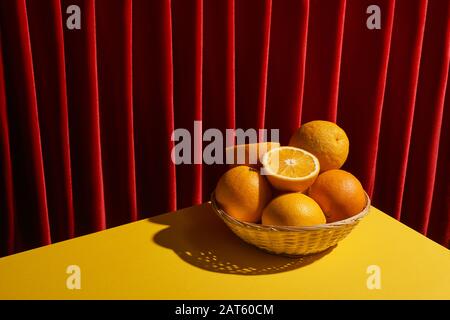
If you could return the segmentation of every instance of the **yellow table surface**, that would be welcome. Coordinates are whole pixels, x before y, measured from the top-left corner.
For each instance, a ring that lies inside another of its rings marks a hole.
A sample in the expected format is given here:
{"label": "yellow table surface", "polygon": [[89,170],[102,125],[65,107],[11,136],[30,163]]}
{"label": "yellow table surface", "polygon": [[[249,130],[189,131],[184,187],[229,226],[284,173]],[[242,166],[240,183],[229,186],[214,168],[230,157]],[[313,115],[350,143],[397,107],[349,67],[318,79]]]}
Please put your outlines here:
{"label": "yellow table surface", "polygon": [[[0,259],[0,299],[7,299],[232,299],[407,299],[411,298],[428,299],[450,299],[450,251],[423,236],[374,208],[352,232],[348,237],[327,253],[297,260],[268,254],[245,243],[235,236],[213,212],[209,203],[130,224],[6,257]],[[81,272],[81,290],[70,290],[66,288],[67,270],[68,265],[79,265]],[[369,276],[366,269],[371,265],[379,265],[381,273],[381,289],[368,289],[366,283]]]}

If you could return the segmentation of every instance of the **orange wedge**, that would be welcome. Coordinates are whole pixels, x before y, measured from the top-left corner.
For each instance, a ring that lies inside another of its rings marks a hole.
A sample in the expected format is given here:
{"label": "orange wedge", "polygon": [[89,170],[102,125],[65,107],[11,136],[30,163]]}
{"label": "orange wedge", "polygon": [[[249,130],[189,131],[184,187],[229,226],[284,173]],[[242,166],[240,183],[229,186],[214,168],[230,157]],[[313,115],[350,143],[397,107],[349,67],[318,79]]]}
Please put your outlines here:
{"label": "orange wedge", "polygon": [[320,167],[319,160],[312,154],[302,149],[291,147],[279,147],[269,151],[263,156],[262,161],[264,168],[263,172],[267,177],[272,186],[277,189],[283,191],[302,192],[308,189],[313,183],[317,177],[320,171]]}

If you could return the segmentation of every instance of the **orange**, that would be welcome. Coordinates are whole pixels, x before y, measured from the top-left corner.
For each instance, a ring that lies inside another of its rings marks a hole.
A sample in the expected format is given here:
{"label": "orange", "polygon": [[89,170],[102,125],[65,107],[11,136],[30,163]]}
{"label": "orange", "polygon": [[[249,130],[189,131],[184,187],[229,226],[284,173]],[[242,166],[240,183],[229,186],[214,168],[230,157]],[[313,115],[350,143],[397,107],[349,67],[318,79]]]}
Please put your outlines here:
{"label": "orange", "polygon": [[225,151],[226,153],[227,164],[231,166],[247,165],[256,168],[261,166],[260,160],[265,153],[270,150],[281,146],[278,142],[261,142],[263,143],[244,144],[227,147]]}
{"label": "orange", "polygon": [[289,142],[290,146],[301,148],[312,153],[319,159],[321,171],[324,171],[334,169],[338,169],[343,165],[347,158],[349,151],[349,140],[344,130],[334,123],[327,121],[316,120],[303,124],[292,136]]}
{"label": "orange", "polygon": [[215,196],[218,203],[223,210],[231,216],[241,221],[250,222],[258,222],[261,218],[262,211],[271,198],[271,191],[270,186],[264,177],[260,175],[256,169],[246,166],[237,166],[225,172],[219,180],[215,190]]}
{"label": "orange", "polygon": [[284,191],[303,192],[312,184],[318,175],[320,170],[320,165],[318,159],[312,154],[302,149],[291,147],[280,147],[271,150],[264,155],[262,161],[264,168],[264,174],[266,174],[269,181],[276,189]]}
{"label": "orange", "polygon": [[326,223],[326,219],[320,207],[312,198],[300,193],[287,193],[272,200],[263,211],[262,218],[262,224],[266,225],[283,226],[311,226]]}
{"label": "orange", "polygon": [[309,190],[309,196],[315,200],[321,207],[327,219],[327,222],[333,222],[343,220],[359,213],[365,208],[367,199],[364,189],[358,179],[350,173],[343,170],[329,170],[319,175],[314,183]]}

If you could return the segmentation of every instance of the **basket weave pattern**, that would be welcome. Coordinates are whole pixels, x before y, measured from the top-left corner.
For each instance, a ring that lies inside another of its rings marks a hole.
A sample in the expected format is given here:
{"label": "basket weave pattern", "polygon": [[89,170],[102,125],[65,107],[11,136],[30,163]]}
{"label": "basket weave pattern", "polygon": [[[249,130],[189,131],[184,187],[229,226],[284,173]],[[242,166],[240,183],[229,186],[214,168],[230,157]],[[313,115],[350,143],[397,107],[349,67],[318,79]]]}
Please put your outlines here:
{"label": "basket weave pattern", "polygon": [[258,224],[239,221],[229,215],[220,208],[213,193],[211,197],[212,208],[234,233],[246,242],[271,253],[293,256],[304,255],[321,252],[333,246],[346,237],[359,222],[369,212],[370,206],[370,200],[366,193],[367,204],[362,212],[345,220],[321,225],[306,227],[289,227],[267,226]]}

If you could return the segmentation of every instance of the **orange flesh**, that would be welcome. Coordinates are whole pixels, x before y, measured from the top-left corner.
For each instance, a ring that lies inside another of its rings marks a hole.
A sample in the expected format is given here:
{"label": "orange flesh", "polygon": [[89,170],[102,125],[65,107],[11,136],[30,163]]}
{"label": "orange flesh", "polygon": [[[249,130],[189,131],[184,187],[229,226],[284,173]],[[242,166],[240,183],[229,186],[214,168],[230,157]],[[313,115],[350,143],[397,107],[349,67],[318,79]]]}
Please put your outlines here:
{"label": "orange flesh", "polygon": [[[281,152],[275,151],[270,154],[268,161],[270,168],[274,169],[273,171],[279,175],[295,178],[303,177],[308,175],[315,170],[315,164],[312,158],[308,155],[296,150],[285,149]],[[278,161],[278,169],[277,166],[277,159]]]}

